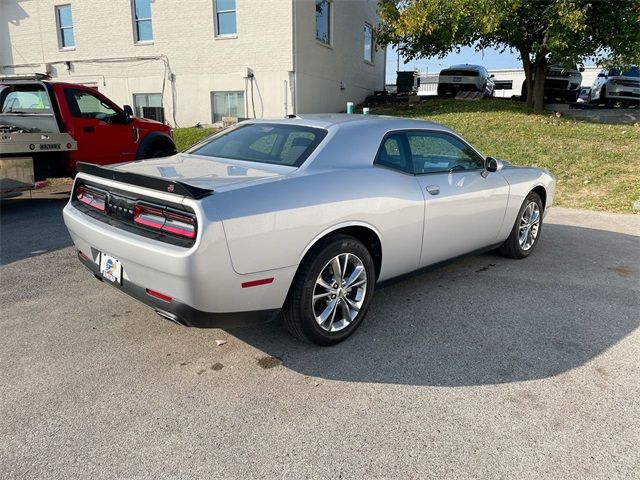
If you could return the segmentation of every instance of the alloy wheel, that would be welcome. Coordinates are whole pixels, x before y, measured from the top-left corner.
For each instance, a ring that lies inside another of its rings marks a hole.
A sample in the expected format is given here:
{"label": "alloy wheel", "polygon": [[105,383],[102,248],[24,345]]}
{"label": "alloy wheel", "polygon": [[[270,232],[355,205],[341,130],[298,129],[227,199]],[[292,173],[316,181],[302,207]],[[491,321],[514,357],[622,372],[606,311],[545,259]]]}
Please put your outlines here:
{"label": "alloy wheel", "polygon": [[351,253],[341,253],[332,258],[322,269],[315,282],[312,299],[312,310],[317,324],[324,330],[328,332],[337,332],[343,330],[355,319],[362,308],[367,291],[367,272],[362,260],[357,256]]}
{"label": "alloy wheel", "polygon": [[535,243],[538,235],[540,224],[540,206],[535,202],[530,202],[525,208],[520,220],[518,243],[524,252],[530,250]]}

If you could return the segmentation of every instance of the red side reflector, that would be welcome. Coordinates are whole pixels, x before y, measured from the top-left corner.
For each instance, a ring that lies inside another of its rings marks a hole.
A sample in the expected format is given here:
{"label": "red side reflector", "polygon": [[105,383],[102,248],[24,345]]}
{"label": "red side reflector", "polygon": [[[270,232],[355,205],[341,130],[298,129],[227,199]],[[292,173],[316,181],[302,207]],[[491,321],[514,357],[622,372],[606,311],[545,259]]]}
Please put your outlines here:
{"label": "red side reflector", "polygon": [[267,284],[271,284],[274,280],[273,276],[272,278],[268,278],[250,281],[241,283],[242,288],[246,288],[263,285]]}
{"label": "red side reflector", "polygon": [[157,298],[166,302],[170,302],[172,301],[172,297],[150,289],[146,289],[147,294]]}
{"label": "red side reflector", "polygon": [[89,257],[81,251],[79,250],[78,249],[78,253],[81,258],[85,260],[89,260]]}

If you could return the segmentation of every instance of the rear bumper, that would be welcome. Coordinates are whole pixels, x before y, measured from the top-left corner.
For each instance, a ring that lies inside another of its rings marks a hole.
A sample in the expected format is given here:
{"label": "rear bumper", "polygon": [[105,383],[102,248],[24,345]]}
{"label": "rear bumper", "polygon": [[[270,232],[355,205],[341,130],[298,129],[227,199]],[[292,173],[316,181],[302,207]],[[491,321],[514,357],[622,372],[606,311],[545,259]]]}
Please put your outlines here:
{"label": "rear bumper", "polygon": [[78,253],[78,258],[85,267],[100,281],[107,284],[137,300],[151,307],[161,316],[176,323],[186,326],[201,328],[226,328],[251,325],[268,322],[276,318],[280,309],[274,309],[240,312],[226,312],[222,313],[206,312],[196,309],[176,300],[164,301],[149,294],[146,288],[124,279],[121,285],[108,281],[104,281],[100,274],[99,265],[90,259],[84,257]]}
{"label": "rear bumper", "polygon": [[438,96],[439,95],[454,94],[460,92],[466,91],[477,92],[481,92],[484,90],[476,84],[469,83],[453,84],[446,83],[444,84],[438,84],[437,89]]}

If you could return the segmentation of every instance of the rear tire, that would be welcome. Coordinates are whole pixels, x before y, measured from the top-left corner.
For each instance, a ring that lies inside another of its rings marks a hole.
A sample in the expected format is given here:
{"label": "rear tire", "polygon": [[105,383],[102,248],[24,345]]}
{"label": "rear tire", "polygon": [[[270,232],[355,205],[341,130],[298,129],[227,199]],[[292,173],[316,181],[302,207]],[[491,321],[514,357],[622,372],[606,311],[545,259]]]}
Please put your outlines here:
{"label": "rear tire", "polygon": [[506,241],[499,247],[498,252],[505,257],[516,259],[521,259],[530,255],[535,248],[539,240],[542,229],[542,222],[543,206],[539,194],[532,192],[528,194],[521,207],[512,230]]}
{"label": "rear tire", "polygon": [[344,340],[358,328],[364,319],[374,292],[375,280],[375,267],[370,252],[361,242],[350,236],[340,234],[322,240],[308,252],[299,268],[282,311],[281,318],[286,329],[295,337],[323,346],[334,345]]}
{"label": "rear tire", "polygon": [[168,142],[164,143],[155,143],[146,148],[143,153],[141,157],[143,159],[159,158],[173,155],[176,153],[176,149],[174,145]]}

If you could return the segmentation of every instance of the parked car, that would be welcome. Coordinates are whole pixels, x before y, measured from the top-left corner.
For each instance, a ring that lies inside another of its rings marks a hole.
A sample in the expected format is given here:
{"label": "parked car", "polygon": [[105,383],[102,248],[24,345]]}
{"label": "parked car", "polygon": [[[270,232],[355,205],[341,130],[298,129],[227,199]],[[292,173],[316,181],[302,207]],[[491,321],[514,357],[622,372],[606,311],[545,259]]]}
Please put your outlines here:
{"label": "parked car", "polygon": [[591,94],[590,96],[591,91],[591,87],[582,87],[580,90],[579,97],[578,95],[577,103],[588,103],[590,102]]}
{"label": "parked car", "polygon": [[101,164],[117,163],[143,158],[165,156],[177,153],[169,126],[155,121],[134,117],[130,106],[121,108],[95,89],[83,85],[51,81],[44,75],[0,77],[0,154],[3,164],[0,195],[9,195],[32,187],[34,182],[51,178],[74,175],[79,161]]}
{"label": "parked car", "polygon": [[514,166],[484,155],[451,130],[439,124],[402,118],[329,114],[299,116],[282,120],[250,120],[224,131],[175,156],[104,167],[81,163],[70,200],[64,210],[64,220],[77,249],[79,259],[95,277],[154,308],[161,316],[188,326],[224,326],[271,319],[279,314],[293,335],[324,346],[344,340],[361,324],[370,305],[376,283],[471,252],[496,248],[510,258],[524,258],[532,253],[540,239],[543,218],[554,201],[555,179],[547,170]]}
{"label": "parked car", "polygon": [[[585,67],[574,65],[553,65],[549,67],[545,78],[544,89],[544,96],[548,99],[570,102],[576,102],[579,96],[582,80],[582,73]],[[521,94],[523,99],[527,97],[526,80],[522,85]]]}
{"label": "parked car", "polygon": [[455,95],[461,91],[483,92],[487,96],[493,96],[495,86],[493,81],[494,75],[490,75],[484,67],[476,65],[463,64],[465,65],[456,65],[443,70],[439,74],[437,93],[440,96]]}
{"label": "parked car", "polygon": [[592,86],[591,101],[594,103],[603,103],[609,106],[621,101],[628,104],[638,104],[640,101],[640,69],[636,66],[632,66],[626,69],[615,67],[617,68],[604,69],[599,73]]}

